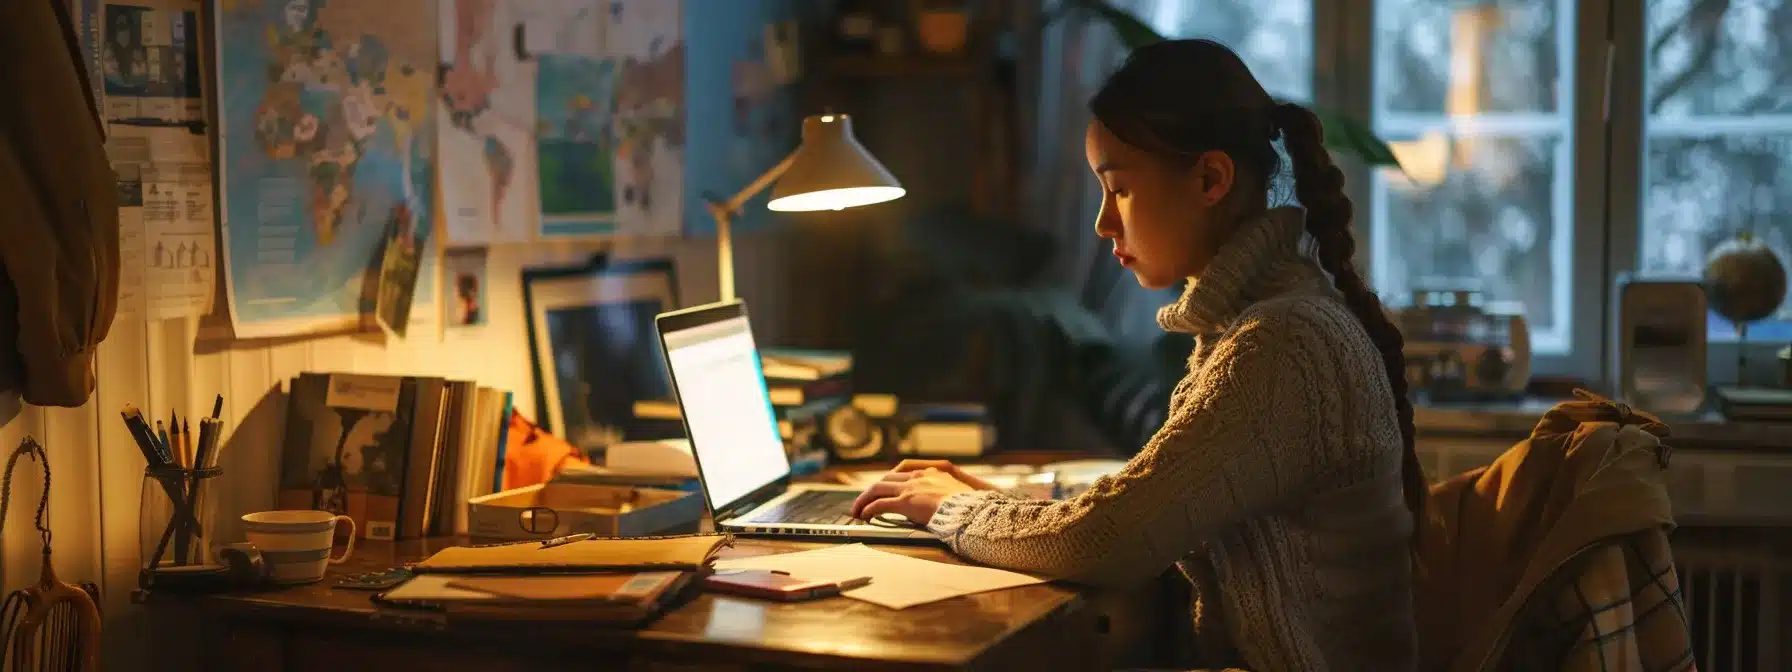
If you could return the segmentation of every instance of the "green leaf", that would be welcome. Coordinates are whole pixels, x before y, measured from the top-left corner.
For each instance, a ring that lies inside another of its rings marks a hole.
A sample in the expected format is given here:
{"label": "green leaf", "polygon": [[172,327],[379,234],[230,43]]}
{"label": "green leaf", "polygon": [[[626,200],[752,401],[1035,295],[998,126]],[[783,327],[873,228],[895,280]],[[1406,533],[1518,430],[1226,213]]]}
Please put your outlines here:
{"label": "green leaf", "polygon": [[1342,114],[1307,104],[1320,120],[1324,132],[1326,148],[1332,152],[1356,157],[1371,167],[1389,166],[1398,168],[1400,165],[1390,146],[1376,135],[1369,125]]}
{"label": "green leaf", "polygon": [[1108,25],[1127,49],[1134,49],[1165,40],[1163,36],[1138,17],[1103,0],[1070,0],[1075,6],[1093,14]]}

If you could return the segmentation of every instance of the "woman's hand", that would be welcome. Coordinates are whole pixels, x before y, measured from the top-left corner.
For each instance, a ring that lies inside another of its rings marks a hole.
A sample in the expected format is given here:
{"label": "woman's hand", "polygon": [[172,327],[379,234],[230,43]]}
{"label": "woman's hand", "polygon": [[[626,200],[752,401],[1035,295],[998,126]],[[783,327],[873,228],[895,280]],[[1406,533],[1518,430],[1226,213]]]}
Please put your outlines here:
{"label": "woman's hand", "polygon": [[916,525],[927,525],[945,498],[961,492],[996,489],[993,485],[964,473],[961,469],[944,460],[904,460],[858,497],[852,508],[854,517],[867,520],[885,513],[900,514]]}
{"label": "woman's hand", "polygon": [[988,482],[967,473],[958,466],[947,460],[913,459],[905,459],[891,469],[891,473],[923,471],[929,469],[935,469],[946,473],[956,480],[977,490],[997,490],[998,488]]}

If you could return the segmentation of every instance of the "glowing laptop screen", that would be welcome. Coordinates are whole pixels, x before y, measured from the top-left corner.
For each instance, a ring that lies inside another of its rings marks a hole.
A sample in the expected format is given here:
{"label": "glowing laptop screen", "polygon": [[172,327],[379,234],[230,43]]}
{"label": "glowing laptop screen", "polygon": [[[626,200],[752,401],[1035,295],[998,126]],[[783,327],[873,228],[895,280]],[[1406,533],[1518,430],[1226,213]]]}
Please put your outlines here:
{"label": "glowing laptop screen", "polygon": [[759,357],[747,317],[740,316],[664,334],[667,357],[705,489],[713,508],[720,510],[789,473],[790,467],[767,391]]}

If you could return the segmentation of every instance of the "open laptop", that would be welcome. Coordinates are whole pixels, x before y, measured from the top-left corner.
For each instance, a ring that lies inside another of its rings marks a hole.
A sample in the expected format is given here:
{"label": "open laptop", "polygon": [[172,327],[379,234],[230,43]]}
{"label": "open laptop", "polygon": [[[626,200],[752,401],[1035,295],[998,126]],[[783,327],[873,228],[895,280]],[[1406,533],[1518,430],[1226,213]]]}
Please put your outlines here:
{"label": "open laptop", "polygon": [[931,533],[903,522],[853,520],[850,506],[862,489],[839,485],[792,483],[790,465],[771,403],[744,301],[734,300],[660,314],[655,318],[663,353],[698,469],[699,479],[718,530],[752,535],[813,536],[875,540],[933,540]]}

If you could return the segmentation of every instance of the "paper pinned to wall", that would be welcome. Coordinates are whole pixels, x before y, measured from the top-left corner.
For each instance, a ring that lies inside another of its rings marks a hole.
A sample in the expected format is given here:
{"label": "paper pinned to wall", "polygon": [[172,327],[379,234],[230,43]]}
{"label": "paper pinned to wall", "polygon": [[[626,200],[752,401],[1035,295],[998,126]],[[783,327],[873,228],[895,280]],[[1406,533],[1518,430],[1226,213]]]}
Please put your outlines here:
{"label": "paper pinned to wall", "polygon": [[110,120],[202,121],[204,117],[199,32],[200,0],[133,0],[127,4],[85,0],[82,6],[82,20],[87,26],[86,39],[99,40],[94,46],[100,72],[97,78],[103,91],[103,114]]}
{"label": "paper pinned to wall", "polygon": [[107,150],[120,185],[120,313],[146,312],[152,320],[202,315],[211,309],[216,261],[213,228],[212,176],[207,135],[186,125],[168,126],[113,124],[109,126]]}
{"label": "paper pinned to wall", "polygon": [[901,609],[966,595],[1043,583],[1042,579],[1024,574],[993,568],[943,563],[882,551],[860,543],[801,552],[720,560],[716,564],[717,569],[758,569],[784,571],[797,578],[825,581],[843,581],[867,576],[872,578],[870,585],[845,592],[845,596],[894,609]]}
{"label": "paper pinned to wall", "polygon": [[376,2],[219,3],[215,13],[216,78],[223,83],[217,103],[218,169],[226,298],[236,338],[256,338],[366,330],[376,324],[402,336],[416,318],[436,315],[437,263],[435,209],[437,32],[435,0],[384,0]]}
{"label": "paper pinned to wall", "polygon": [[527,27],[536,3],[519,0],[447,0],[442,4],[440,22],[441,94],[438,98],[439,148],[444,222],[448,243],[469,245],[531,240],[538,223],[535,141],[535,65],[518,50],[516,26],[523,26],[524,37],[535,33]]}
{"label": "paper pinned to wall", "polygon": [[606,50],[617,63],[613,128],[617,145],[612,157],[617,229],[620,233],[644,236],[670,236],[682,233],[685,201],[686,102],[686,47],[683,30],[684,2],[680,0],[630,0],[613,2],[607,25]]}

